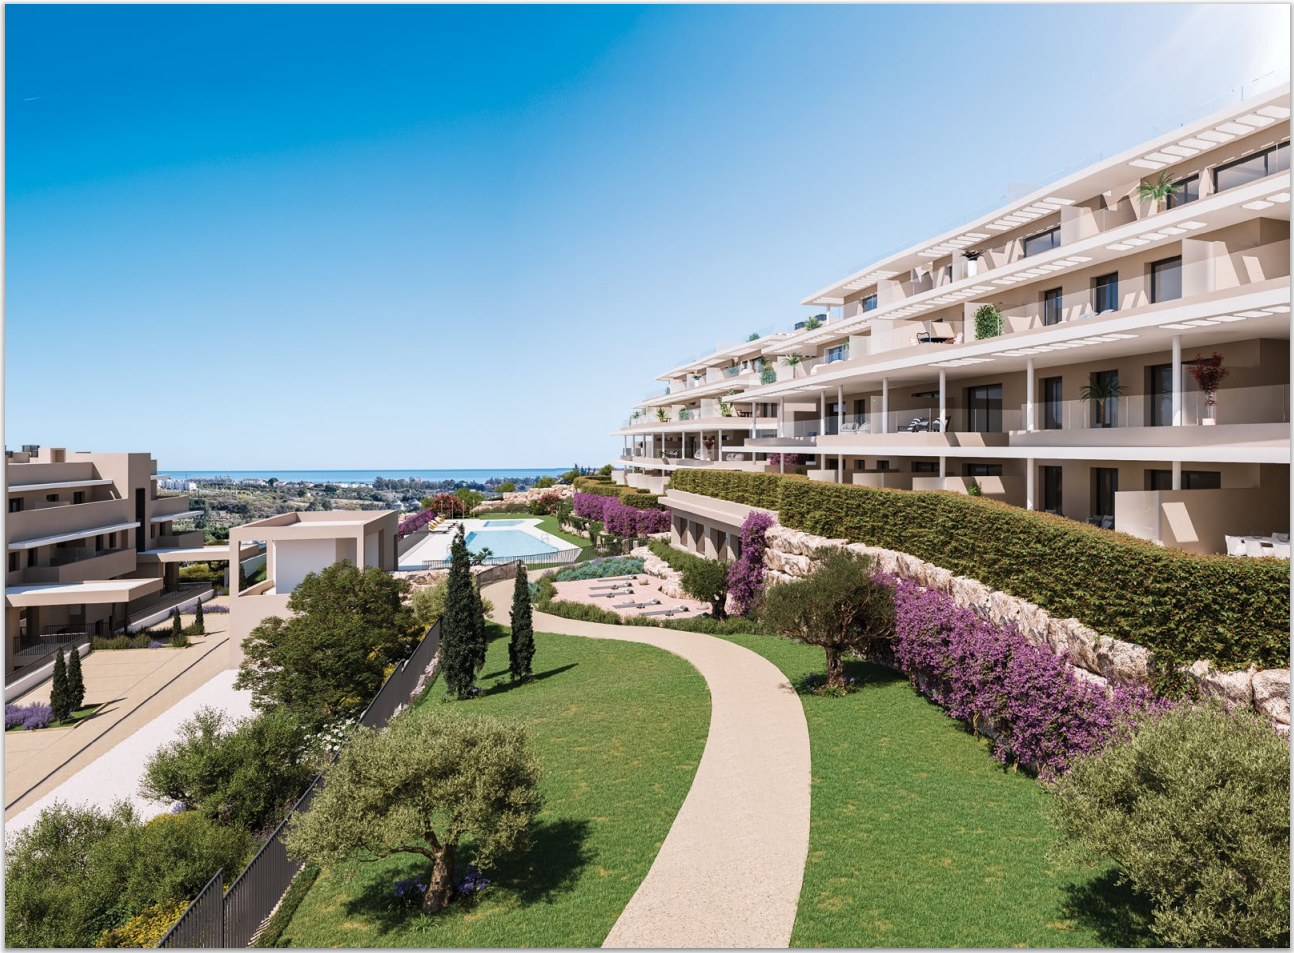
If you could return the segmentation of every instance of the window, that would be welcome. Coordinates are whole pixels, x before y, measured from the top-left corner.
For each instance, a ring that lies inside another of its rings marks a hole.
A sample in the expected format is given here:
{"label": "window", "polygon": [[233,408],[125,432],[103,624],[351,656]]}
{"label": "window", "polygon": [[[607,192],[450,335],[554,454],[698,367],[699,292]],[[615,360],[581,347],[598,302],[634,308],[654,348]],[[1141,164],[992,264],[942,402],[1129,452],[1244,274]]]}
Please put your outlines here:
{"label": "window", "polygon": [[1063,396],[1063,378],[1059,377],[1042,378],[1041,385],[1043,405],[1042,424],[1042,430],[1058,430],[1063,428],[1064,419]]}
{"label": "window", "polygon": [[1093,490],[1093,515],[1103,517],[1114,517],[1114,499],[1118,489],[1118,470],[1114,468],[1093,468],[1092,472]]}
{"label": "window", "polygon": [[1150,426],[1172,426],[1172,400],[1173,388],[1171,364],[1148,366],[1148,396],[1150,404]]}
{"label": "window", "polygon": [[1023,239],[1023,250],[1024,258],[1039,254],[1060,246],[1060,230],[1058,226],[1035,235]]}
{"label": "window", "polygon": [[861,312],[865,313],[876,309],[877,305],[877,294],[874,293],[865,297],[861,301]]}
{"label": "window", "polygon": [[1060,515],[1062,511],[1062,477],[1063,469],[1059,466],[1041,466],[1041,477],[1043,510]]}
{"label": "window", "polygon": [[880,460],[878,459],[876,463],[876,470],[890,470],[890,464],[889,460]]}
{"label": "window", "polygon": [[109,548],[116,548],[117,540],[117,536],[116,532],[113,532],[108,535],[108,544]]}
{"label": "window", "polygon": [[1002,433],[1002,384],[993,384],[967,388],[967,405],[969,409],[970,431],[984,433]]}
{"label": "window", "polygon": [[102,552],[104,548],[104,536],[101,534],[95,537],[95,548],[96,552]]}
{"label": "window", "polygon": [[848,344],[843,344],[828,349],[825,353],[825,362],[830,363],[848,359]]}
{"label": "window", "polygon": [[1117,311],[1119,306],[1118,287],[1118,272],[1096,277],[1093,283],[1093,309],[1098,314],[1110,311]]}
{"label": "window", "polygon": [[1151,302],[1154,303],[1179,299],[1182,297],[1182,260],[1180,256],[1155,262],[1150,265],[1151,283]]}
{"label": "window", "polygon": [[1092,372],[1090,376],[1090,384],[1093,391],[1109,395],[1104,398],[1086,401],[1092,406],[1092,419],[1091,426],[1095,428],[1109,428],[1118,426],[1119,394],[1119,376],[1117,370]]}
{"label": "window", "polygon": [[1167,201],[1167,207],[1171,209],[1196,201],[1199,197],[1199,174],[1180,180],[1174,184],[1174,189],[1169,195]]}
{"label": "window", "polygon": [[1244,185],[1273,174],[1289,169],[1289,152],[1290,142],[1286,142],[1216,168],[1214,172],[1214,189],[1218,192]]}
{"label": "window", "polygon": [[[1181,490],[1221,489],[1219,471],[1194,471],[1182,470]],[[1147,490],[1172,490],[1172,470],[1146,470]]]}
{"label": "window", "polygon": [[26,565],[29,567],[35,566],[37,561],[37,548],[27,549],[27,556]]}
{"label": "window", "polygon": [[1058,288],[1043,292],[1043,326],[1049,326],[1059,324],[1062,320],[1063,313],[1062,302],[1063,298],[1062,289]]}
{"label": "window", "polygon": [[1002,464],[967,463],[964,467],[964,475],[968,477],[983,477],[1002,476]]}
{"label": "window", "polygon": [[73,504],[83,504],[85,501],[85,495],[83,491],[75,491],[73,495]]}
{"label": "window", "polygon": [[24,502],[22,498],[12,498],[9,500],[8,511],[12,513],[22,512]]}
{"label": "window", "polygon": [[912,472],[917,473],[933,473],[937,474],[939,468],[937,462],[929,461],[914,461],[912,465]]}
{"label": "window", "polygon": [[15,552],[16,553],[10,553],[8,557],[8,572],[14,572],[19,570],[19,554]]}
{"label": "window", "polygon": [[46,494],[46,502],[51,502],[51,503],[59,501],[59,494],[55,493],[56,494]]}

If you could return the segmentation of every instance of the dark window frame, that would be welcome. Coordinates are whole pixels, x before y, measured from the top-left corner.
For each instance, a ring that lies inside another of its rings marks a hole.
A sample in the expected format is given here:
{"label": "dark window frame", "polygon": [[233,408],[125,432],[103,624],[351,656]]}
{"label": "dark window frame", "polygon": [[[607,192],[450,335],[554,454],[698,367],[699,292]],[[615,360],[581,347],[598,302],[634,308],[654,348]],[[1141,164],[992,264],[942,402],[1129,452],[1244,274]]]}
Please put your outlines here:
{"label": "dark window frame", "polygon": [[[1148,268],[1150,280],[1150,300],[1151,304],[1179,300],[1183,297],[1182,270],[1183,266],[1181,254],[1149,263]],[[1161,273],[1171,273],[1170,269],[1176,272],[1176,295],[1166,296],[1161,286]]]}
{"label": "dark window frame", "polygon": [[[1003,388],[1001,382],[966,387],[966,405],[968,409],[968,431],[980,433],[1003,433]],[[991,392],[996,389],[996,398]]]}
{"label": "dark window frame", "polygon": [[1045,377],[1040,380],[1042,396],[1042,430],[1059,430],[1064,428],[1063,381],[1063,377],[1059,376]]}
{"label": "dark window frame", "polygon": [[[1173,190],[1167,198],[1167,208],[1171,209],[1183,206],[1199,199],[1200,174],[1196,173],[1185,177],[1173,183]],[[1195,183],[1193,190],[1189,187],[1191,183]]]}
{"label": "dark window frame", "polygon": [[[1119,284],[1118,271],[1094,277],[1092,286],[1093,300],[1093,311],[1099,313],[1117,312],[1119,308]],[[1112,304],[1112,307],[1104,308],[1100,306],[1106,303]]]}
{"label": "dark window frame", "polygon": [[[1023,257],[1027,258],[1060,247],[1060,226],[1057,225],[1022,239],[1022,247]],[[1031,248],[1031,244],[1037,242],[1045,237],[1050,241],[1045,247]]]}
{"label": "dark window frame", "polygon": [[1063,320],[1063,288],[1054,288],[1042,291],[1042,317],[1044,326],[1052,326],[1060,324]]}
{"label": "dark window frame", "polygon": [[[1281,142],[1215,167],[1212,171],[1214,189],[1215,193],[1242,186],[1285,170],[1289,169],[1289,159],[1290,139]],[[1223,186],[1219,180],[1219,175],[1241,166],[1255,161],[1261,158],[1264,163],[1264,173],[1249,180]],[[1283,150],[1284,159],[1283,168],[1279,159],[1274,165],[1271,157],[1281,155]]]}

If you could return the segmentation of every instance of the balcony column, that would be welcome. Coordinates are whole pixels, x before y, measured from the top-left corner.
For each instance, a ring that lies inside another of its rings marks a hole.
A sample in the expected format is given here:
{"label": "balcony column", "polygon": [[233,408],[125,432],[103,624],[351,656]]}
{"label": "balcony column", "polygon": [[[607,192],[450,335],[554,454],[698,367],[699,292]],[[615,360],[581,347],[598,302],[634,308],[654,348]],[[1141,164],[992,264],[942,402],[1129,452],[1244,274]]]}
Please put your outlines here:
{"label": "balcony column", "polygon": [[946,477],[946,456],[939,456],[939,475],[942,481]]}
{"label": "balcony column", "polygon": [[889,408],[888,401],[888,377],[882,379],[881,412],[881,425],[880,432],[884,434],[888,434],[888,412]]}
{"label": "balcony column", "polygon": [[[1172,427],[1183,426],[1183,372],[1181,354],[1181,334],[1172,336],[1172,381],[1171,418]],[[1175,478],[1175,490],[1177,481]]]}
{"label": "balcony column", "polygon": [[1181,483],[1182,481],[1182,465],[1180,460],[1174,460],[1172,464],[1172,490],[1176,491],[1182,489]]}
{"label": "balcony column", "polygon": [[778,421],[777,434],[779,439],[784,438],[784,399],[779,397],[778,400]]}
{"label": "balcony column", "polygon": [[939,411],[938,415],[939,429],[942,434],[945,430],[946,406],[946,370],[941,368],[939,378]]}
{"label": "balcony column", "polygon": [[[1026,432],[1035,432],[1035,373],[1034,360],[1031,356],[1027,361],[1026,399],[1025,410],[1026,417],[1025,426]],[[1032,470],[1029,481],[1032,487]],[[1032,491],[1028,499],[1032,500]],[[1028,508],[1033,509],[1032,502]]]}
{"label": "balcony column", "polygon": [[1036,469],[1034,458],[1026,458],[1026,510],[1036,510],[1035,491],[1035,473]]}
{"label": "balcony column", "polygon": [[825,434],[826,411],[825,408],[825,396],[826,392],[825,389],[820,392],[820,425],[818,433],[820,436]]}

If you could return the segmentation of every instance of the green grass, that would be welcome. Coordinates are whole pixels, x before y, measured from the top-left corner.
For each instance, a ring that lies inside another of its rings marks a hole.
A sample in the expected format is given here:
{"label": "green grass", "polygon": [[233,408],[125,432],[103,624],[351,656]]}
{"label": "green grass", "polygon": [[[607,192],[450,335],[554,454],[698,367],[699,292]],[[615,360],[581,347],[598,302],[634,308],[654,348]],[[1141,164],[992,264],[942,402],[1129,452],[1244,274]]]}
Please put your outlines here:
{"label": "green grass", "polygon": [[[321,873],[283,933],[281,945],[395,947],[599,947],[650,867],[690,787],[709,730],[709,695],[703,678],[687,663],[654,647],[541,633],[536,634],[535,680],[515,687],[506,682],[507,638],[495,638],[490,647],[478,698],[465,702],[441,702],[443,687],[437,682],[408,718],[429,706],[447,705],[454,711],[523,721],[530,727],[533,749],[542,764],[544,807],[535,824],[532,850],[487,872],[495,884],[478,898],[430,919],[390,908],[392,881],[423,872],[415,857]],[[497,637],[507,630],[493,626]]]}
{"label": "green grass", "polygon": [[[1111,871],[1078,869],[1048,860],[1056,835],[1039,810],[1047,794],[1032,777],[1007,771],[992,758],[989,747],[915,692],[897,672],[853,661],[848,670],[864,687],[847,697],[802,696],[811,739],[813,774],[810,847],[791,946],[864,947],[972,947],[1145,945],[1144,917],[1114,885]],[[822,650],[767,635],[720,636],[764,655],[790,678],[825,668]]]}
{"label": "green grass", "polygon": [[474,518],[486,520],[497,519],[538,519],[540,529],[577,547],[587,551],[593,551],[592,542],[587,538],[572,534],[561,528],[556,517],[552,515],[536,517],[526,511],[483,514]]}

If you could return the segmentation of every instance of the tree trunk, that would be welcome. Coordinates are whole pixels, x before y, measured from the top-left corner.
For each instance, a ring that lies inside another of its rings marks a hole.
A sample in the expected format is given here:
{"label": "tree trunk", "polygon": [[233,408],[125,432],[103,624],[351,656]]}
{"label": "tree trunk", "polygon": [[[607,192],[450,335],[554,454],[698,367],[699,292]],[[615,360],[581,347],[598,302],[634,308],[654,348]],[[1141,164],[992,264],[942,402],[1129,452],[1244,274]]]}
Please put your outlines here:
{"label": "tree trunk", "polygon": [[840,688],[845,688],[845,674],[843,654],[840,648],[829,645],[825,647],[827,664],[828,685]]}
{"label": "tree trunk", "polygon": [[726,592],[723,597],[712,599],[712,616],[715,620],[720,621],[726,619]]}
{"label": "tree trunk", "polygon": [[430,881],[422,905],[422,912],[427,915],[432,915],[444,909],[454,899],[454,880],[455,846],[447,845],[436,853]]}

